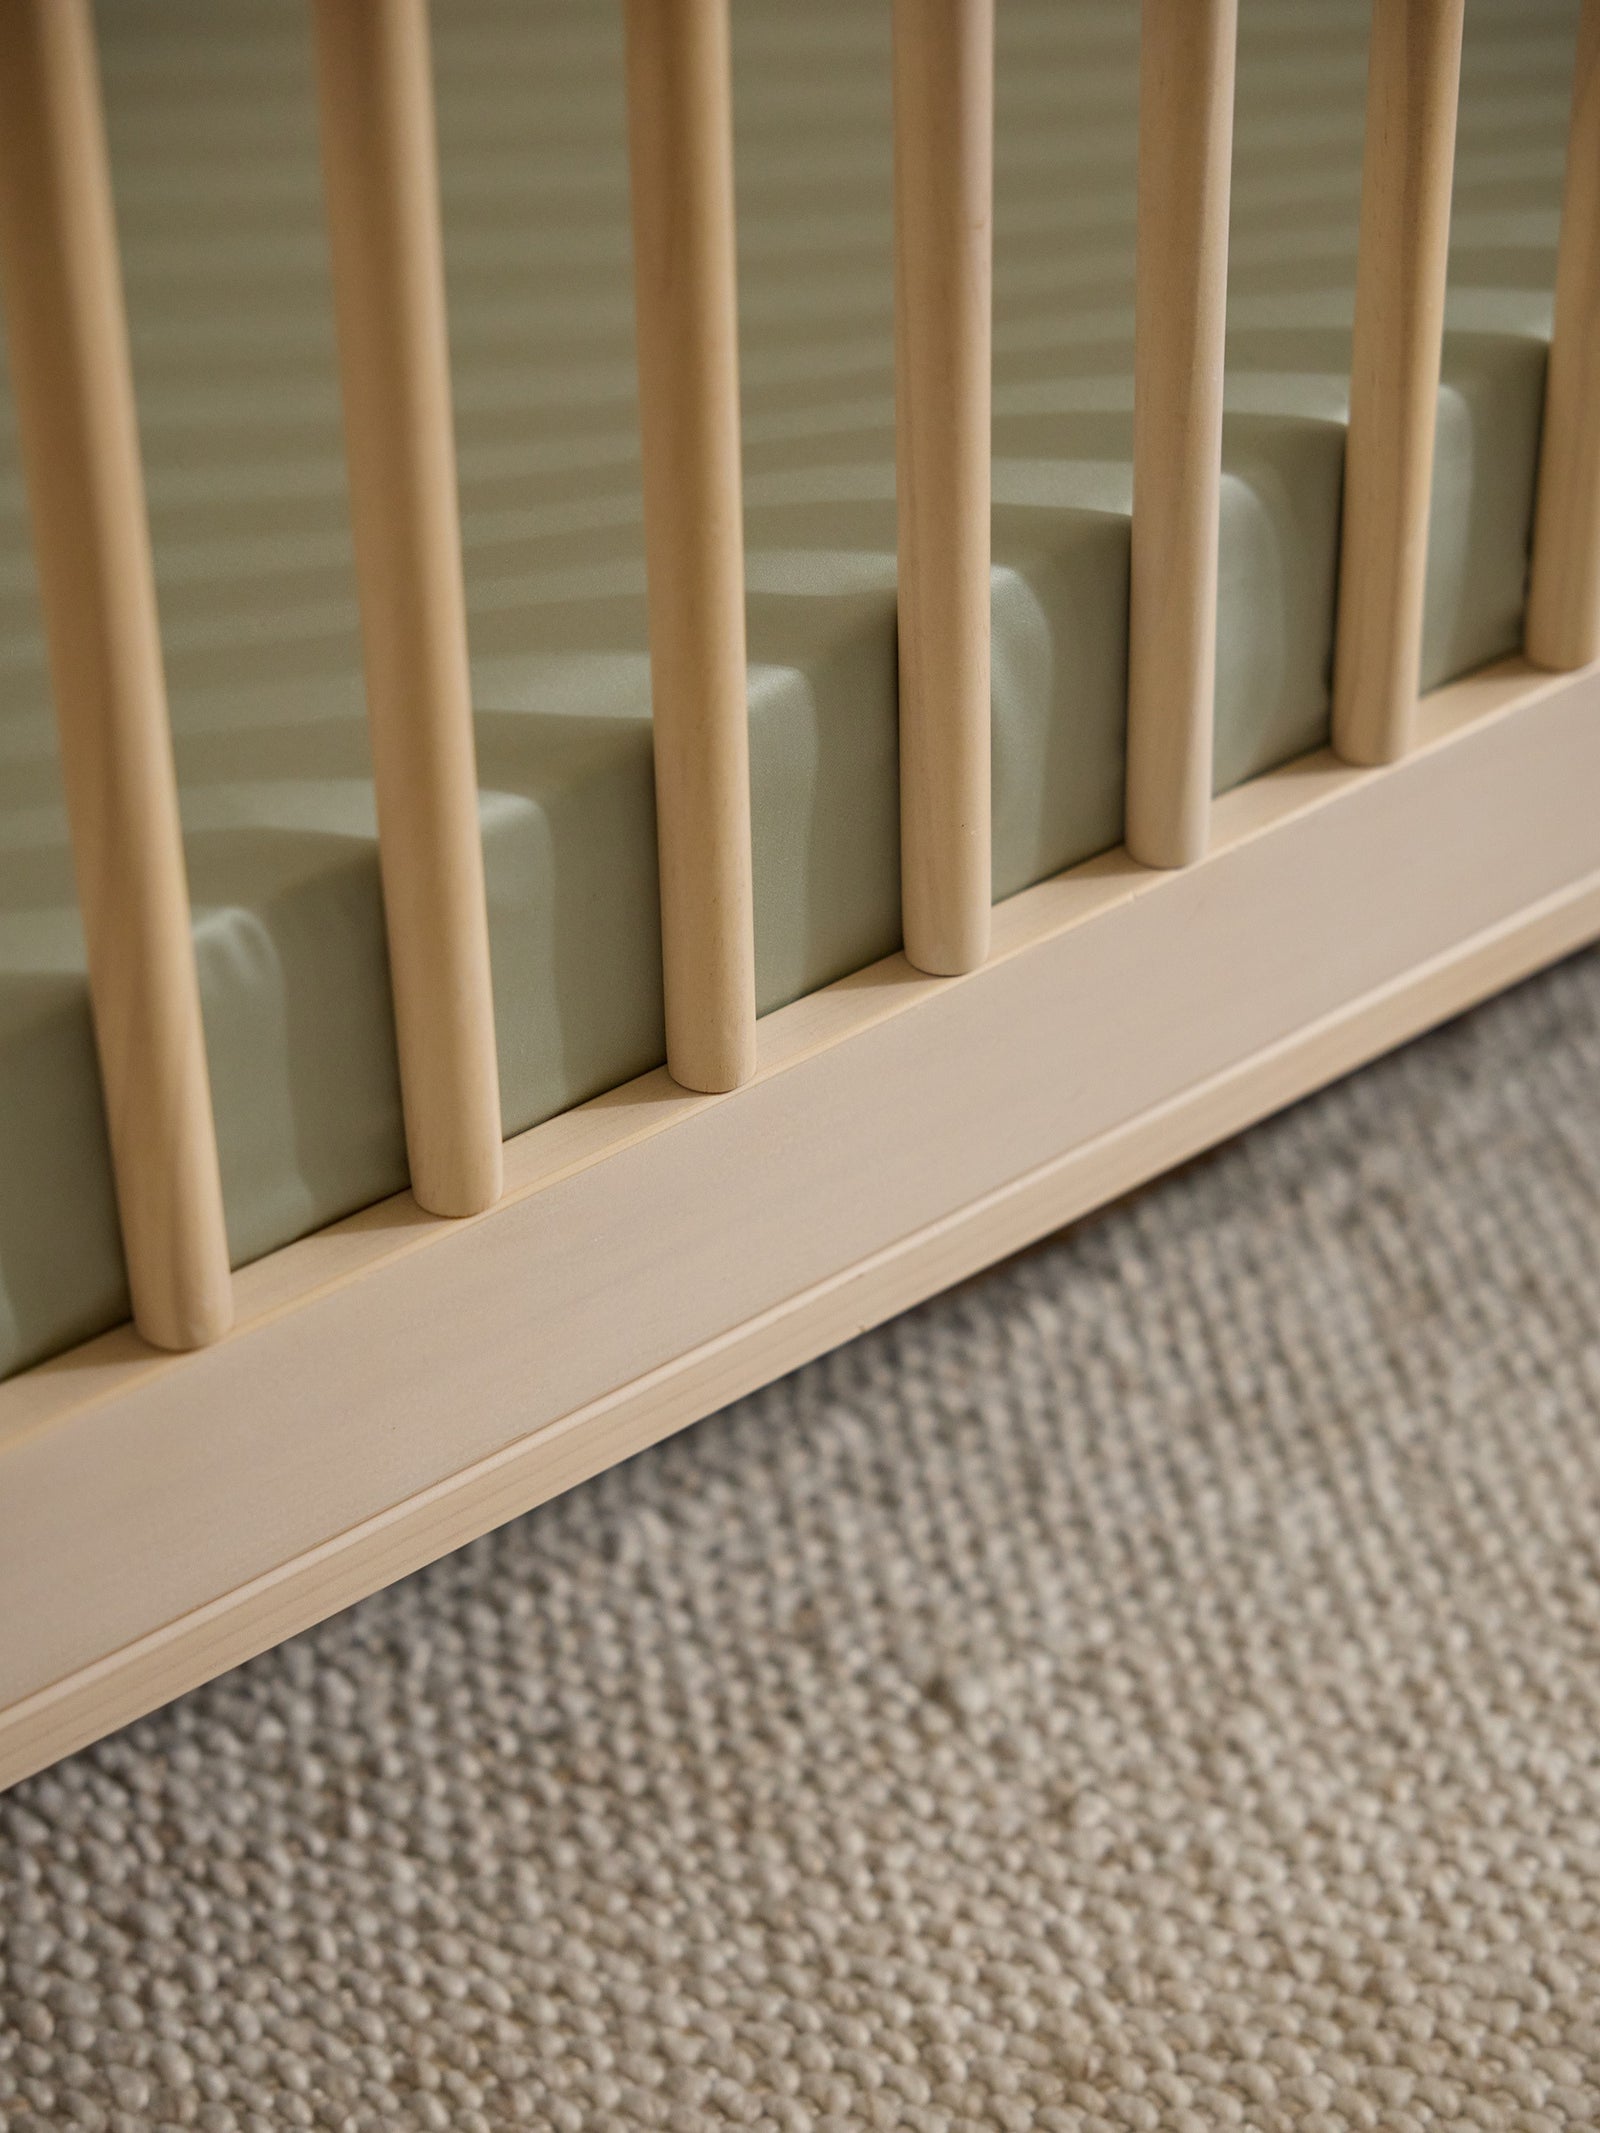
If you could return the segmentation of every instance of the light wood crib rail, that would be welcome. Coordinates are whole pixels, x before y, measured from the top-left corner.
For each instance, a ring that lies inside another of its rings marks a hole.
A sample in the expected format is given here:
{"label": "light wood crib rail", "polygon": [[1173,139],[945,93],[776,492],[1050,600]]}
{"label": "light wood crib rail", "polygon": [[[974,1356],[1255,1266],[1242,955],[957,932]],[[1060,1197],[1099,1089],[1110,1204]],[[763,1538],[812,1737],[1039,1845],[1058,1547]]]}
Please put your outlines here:
{"label": "light wood crib rail", "polygon": [[903,953],[756,1022],[728,0],[623,0],[668,1067],[503,1144],[469,689],[426,0],[312,0],[350,492],[411,1193],[229,1274],[90,0],[0,0],[0,265],[134,1330],[114,1332],[0,1385],[0,1782],[35,1768],[1100,1202],[1600,932],[1600,0],[1582,7],[1523,657],[1419,699],[1418,680],[1463,0],[1374,0],[1330,750],[1211,797],[1235,0],[1143,0],[1125,847],[990,908],[990,381],[994,0],[892,0]]}

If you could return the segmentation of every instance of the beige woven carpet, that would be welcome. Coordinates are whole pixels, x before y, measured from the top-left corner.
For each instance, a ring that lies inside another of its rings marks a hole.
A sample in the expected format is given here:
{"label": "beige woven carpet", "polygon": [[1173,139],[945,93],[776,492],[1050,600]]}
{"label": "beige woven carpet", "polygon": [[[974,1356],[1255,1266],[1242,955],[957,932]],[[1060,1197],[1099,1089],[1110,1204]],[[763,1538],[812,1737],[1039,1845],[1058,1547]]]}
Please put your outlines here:
{"label": "beige woven carpet", "polygon": [[904,1319],[19,1789],[0,1805],[4,2127],[675,2128],[1139,2131],[1600,2127],[1600,956],[1588,955],[1308,1104],[1128,1207]]}

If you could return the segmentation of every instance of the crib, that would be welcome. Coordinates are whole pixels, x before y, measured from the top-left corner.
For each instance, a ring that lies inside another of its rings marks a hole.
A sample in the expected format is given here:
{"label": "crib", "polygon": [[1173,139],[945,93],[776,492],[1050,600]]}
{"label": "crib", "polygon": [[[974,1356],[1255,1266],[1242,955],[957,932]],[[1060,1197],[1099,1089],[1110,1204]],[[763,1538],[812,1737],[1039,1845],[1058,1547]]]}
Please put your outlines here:
{"label": "crib", "polygon": [[[752,811],[756,599],[783,605],[751,560],[742,459],[729,0],[625,0],[625,112],[648,649],[648,711],[628,773],[655,840],[646,914],[665,1057],[520,1125],[509,1087],[464,583],[430,31],[424,0],[313,0],[309,8],[395,1065],[409,1185],[251,1249],[231,1227],[213,1088],[228,1034],[203,1005],[172,732],[94,19],[87,0],[0,0],[0,270],[120,1254],[132,1322],[46,1344],[0,1383],[0,1783],[10,1783],[1155,1176],[1600,933],[1600,0],[1579,9],[1548,359],[1500,349],[1529,424],[1528,505],[1485,533],[1513,555],[1519,645],[1423,690],[1464,0],[1374,0],[1361,60],[1364,114],[1347,419],[1292,432],[1328,496],[1332,667],[1316,746],[1283,734],[1219,777],[1218,616],[1228,566],[1224,399],[1238,0],[1129,0],[1137,113],[1130,499],[1074,521],[1111,644],[1113,830],[1066,866],[1042,844],[1013,864],[994,825],[1026,814],[1043,774],[1008,771],[994,727],[1018,643],[999,590],[1024,581],[993,530],[1036,504],[995,440],[1025,401],[994,402],[995,0],[892,0],[884,14],[893,92],[893,486],[862,501],[891,514],[892,570],[852,645],[891,695],[889,742],[841,775],[889,794],[890,934],[853,933],[769,983],[757,972],[764,834]],[[49,1282],[70,1291],[78,1255],[63,1247]],[[823,878],[857,864],[824,841]]]}

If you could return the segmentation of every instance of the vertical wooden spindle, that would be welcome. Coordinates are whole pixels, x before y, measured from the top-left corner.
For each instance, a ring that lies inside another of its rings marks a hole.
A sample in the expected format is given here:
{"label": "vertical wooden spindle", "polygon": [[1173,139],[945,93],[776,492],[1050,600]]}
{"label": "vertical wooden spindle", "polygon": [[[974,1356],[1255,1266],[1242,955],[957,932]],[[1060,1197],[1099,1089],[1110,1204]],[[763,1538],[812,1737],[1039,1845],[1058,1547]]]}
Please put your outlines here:
{"label": "vertical wooden spindle", "polygon": [[1237,0],[1142,0],[1139,118],[1133,510],[1130,590],[1126,842],[1130,854],[1146,865],[1177,868],[1203,856],[1207,845],[1212,785],[1223,373]]}
{"label": "vertical wooden spindle", "polygon": [[748,1078],[755,1064],[754,961],[728,0],[626,0],[626,55],[654,743],[668,1066],[680,1084],[706,1092],[732,1089]]}
{"label": "vertical wooden spindle", "polygon": [[1430,500],[1439,383],[1464,0],[1373,0],[1333,692],[1333,744],[1353,764],[1381,764],[1406,752],[1419,685]]}
{"label": "vertical wooden spindle", "polygon": [[18,422],[25,465],[118,1206],[136,1326],[156,1346],[184,1350],[217,1338],[231,1323],[231,1281],[191,926],[94,36],[88,0],[0,0],[0,253]]}
{"label": "vertical wooden spindle", "polygon": [[434,110],[425,0],[314,0],[321,127],[382,878],[412,1193],[423,1208],[446,1217],[479,1213],[498,1198],[502,1178],[501,1126],[481,834],[479,822],[449,376]]}
{"label": "vertical wooden spindle", "polygon": [[1556,280],[1553,336],[1548,368],[1525,639],[1527,658],[1541,667],[1567,671],[1600,658],[1600,0],[1585,0],[1579,25]]}
{"label": "vertical wooden spindle", "polygon": [[893,18],[896,378],[902,914],[905,953],[916,968],[950,976],[978,967],[988,954],[991,917],[990,553],[994,0],[895,0]]}

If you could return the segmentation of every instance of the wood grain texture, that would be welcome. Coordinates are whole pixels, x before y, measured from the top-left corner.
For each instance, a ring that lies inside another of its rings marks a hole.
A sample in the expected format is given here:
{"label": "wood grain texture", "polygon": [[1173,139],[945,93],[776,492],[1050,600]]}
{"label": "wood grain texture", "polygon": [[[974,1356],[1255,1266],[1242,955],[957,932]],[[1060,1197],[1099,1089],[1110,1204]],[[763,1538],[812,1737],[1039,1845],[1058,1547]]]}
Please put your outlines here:
{"label": "wood grain texture", "polygon": [[924,972],[950,975],[977,968],[988,953],[991,923],[990,551],[994,56],[994,0],[895,0],[893,15],[896,413],[902,920],[906,958]]}
{"label": "wood grain texture", "polygon": [[919,976],[899,955],[763,1020],[759,1072],[732,1096],[694,1098],[659,1072],[511,1142],[504,1200],[468,1223],[431,1222],[404,1196],[243,1272],[239,1329],[202,1356],[154,1359],[113,1334],[0,1389],[0,1775],[13,1777],[576,1481],[1205,1145],[1600,931],[1600,672],[1559,680],[1510,665],[1427,700],[1414,755],[1378,777],[1321,753],[1219,800],[1210,854],[1194,868],[1155,873],[1114,852],[998,906],[990,962],[956,981]]}
{"label": "wood grain texture", "polygon": [[1367,765],[1395,761],[1408,747],[1419,687],[1430,500],[1440,369],[1464,0],[1373,0],[1333,688],[1333,745],[1348,762]]}
{"label": "wood grain texture", "polygon": [[1553,333],[1547,377],[1525,637],[1527,657],[1541,667],[1567,671],[1600,658],[1600,0],[1584,0],[1579,23],[1556,280]]}
{"label": "wood grain texture", "polygon": [[385,912],[411,1187],[420,1205],[438,1215],[464,1217],[492,1204],[502,1185],[501,1119],[462,574],[426,0],[314,0],[322,140]]}
{"label": "wood grain texture", "polygon": [[627,84],[657,816],[668,1065],[676,1080],[693,1091],[727,1091],[749,1078],[755,1063],[755,997],[728,0],[627,0]]}
{"label": "wood grain texture", "polygon": [[147,1341],[184,1350],[219,1337],[231,1322],[229,1262],[196,972],[93,28],[87,0],[0,0],[0,247],[14,395],[27,482],[120,1223],[136,1322]]}
{"label": "wood grain texture", "polygon": [[1190,864],[1205,852],[1211,808],[1226,281],[1237,16],[1236,0],[1143,0],[1141,21],[1133,486],[1130,586],[1126,831],[1128,850],[1145,865],[1172,867]]}

